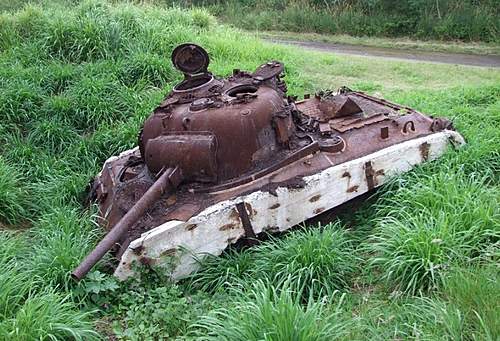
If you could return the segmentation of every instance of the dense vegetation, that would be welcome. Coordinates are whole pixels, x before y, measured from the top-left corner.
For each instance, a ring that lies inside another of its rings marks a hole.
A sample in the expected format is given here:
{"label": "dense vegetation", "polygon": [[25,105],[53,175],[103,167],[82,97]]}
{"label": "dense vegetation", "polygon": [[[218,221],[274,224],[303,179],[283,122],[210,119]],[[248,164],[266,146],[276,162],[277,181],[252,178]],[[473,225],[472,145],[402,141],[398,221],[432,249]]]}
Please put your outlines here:
{"label": "dense vegetation", "polygon": [[299,32],[312,32],[334,34],[347,34],[357,36],[411,37],[421,39],[453,40],[499,42],[500,30],[500,7],[497,0],[326,0],[242,0],[234,1],[204,0],[185,0],[184,3],[208,6],[226,21],[236,26],[252,30],[277,30]]}
{"label": "dense vegetation", "polygon": [[[0,16],[0,281],[0,340],[92,339],[114,335],[120,339],[185,339],[201,337],[220,340],[252,340],[411,339],[477,339],[496,340],[500,335],[500,290],[498,273],[500,222],[499,202],[500,166],[500,73],[494,69],[384,61],[301,52],[267,45],[236,30],[219,25],[207,11],[90,1],[73,6],[30,6]],[[107,158],[134,145],[140,124],[180,76],[172,69],[168,56],[176,44],[192,40],[205,46],[213,59],[211,70],[218,74],[229,74],[234,67],[250,70],[264,61],[277,58],[285,62],[290,93],[297,94],[346,85],[383,96],[431,113],[451,117],[469,142],[466,147],[394,180],[354,214],[347,213],[328,226],[300,229],[279,239],[272,239],[252,249],[206,260],[202,270],[186,281],[174,285],[153,270],[144,271],[141,281],[118,282],[108,274],[106,260],[79,285],[69,279],[69,273],[101,235],[94,218],[95,211],[82,205],[87,184]]]}

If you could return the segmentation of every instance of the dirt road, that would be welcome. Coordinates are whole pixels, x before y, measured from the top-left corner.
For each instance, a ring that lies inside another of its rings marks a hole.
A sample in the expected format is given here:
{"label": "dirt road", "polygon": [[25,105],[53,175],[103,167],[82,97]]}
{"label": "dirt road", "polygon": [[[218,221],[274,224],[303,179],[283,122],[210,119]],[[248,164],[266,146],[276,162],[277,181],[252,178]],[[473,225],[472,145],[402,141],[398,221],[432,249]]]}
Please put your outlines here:
{"label": "dirt road", "polygon": [[500,68],[500,56],[496,55],[480,55],[455,53],[433,52],[429,52],[414,50],[406,50],[385,48],[371,47],[356,45],[341,44],[309,41],[298,41],[282,39],[268,38],[264,40],[277,44],[296,45],[307,49],[319,51],[343,54],[365,56],[370,56],[393,59],[454,64]]}

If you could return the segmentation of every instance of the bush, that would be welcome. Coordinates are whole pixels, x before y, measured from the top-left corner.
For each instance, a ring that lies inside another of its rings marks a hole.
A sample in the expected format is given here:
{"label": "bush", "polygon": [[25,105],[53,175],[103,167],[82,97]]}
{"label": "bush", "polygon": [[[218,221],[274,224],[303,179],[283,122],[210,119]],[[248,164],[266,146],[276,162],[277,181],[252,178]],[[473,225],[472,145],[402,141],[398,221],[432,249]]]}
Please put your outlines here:
{"label": "bush", "polygon": [[226,3],[215,0],[186,1],[182,4],[189,6],[193,3],[208,7],[229,23],[242,28],[256,30],[281,30],[299,32],[311,32],[335,34],[347,34],[359,36],[408,36],[421,39],[431,39],[498,42],[500,28],[498,18],[498,9],[493,0],[477,2],[472,0],[463,1],[457,0],[436,1],[432,0],[406,0],[402,1],[368,0],[340,1],[288,0],[273,2],[260,0],[250,3],[242,0]]}

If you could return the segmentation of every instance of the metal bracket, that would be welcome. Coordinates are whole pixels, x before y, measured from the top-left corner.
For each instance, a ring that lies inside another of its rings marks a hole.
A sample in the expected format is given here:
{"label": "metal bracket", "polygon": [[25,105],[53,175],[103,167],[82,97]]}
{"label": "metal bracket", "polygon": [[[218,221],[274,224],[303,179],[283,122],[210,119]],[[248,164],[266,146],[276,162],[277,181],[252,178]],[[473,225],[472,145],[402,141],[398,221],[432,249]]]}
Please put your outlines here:
{"label": "metal bracket", "polygon": [[367,183],[368,189],[368,190],[372,190],[375,186],[375,172],[373,168],[372,163],[373,162],[369,161],[365,163],[365,175]]}
{"label": "metal bracket", "polygon": [[248,213],[244,202],[240,202],[235,205],[239,214],[243,227],[245,231],[245,236],[248,238],[256,239],[256,235],[254,231],[248,215]]}

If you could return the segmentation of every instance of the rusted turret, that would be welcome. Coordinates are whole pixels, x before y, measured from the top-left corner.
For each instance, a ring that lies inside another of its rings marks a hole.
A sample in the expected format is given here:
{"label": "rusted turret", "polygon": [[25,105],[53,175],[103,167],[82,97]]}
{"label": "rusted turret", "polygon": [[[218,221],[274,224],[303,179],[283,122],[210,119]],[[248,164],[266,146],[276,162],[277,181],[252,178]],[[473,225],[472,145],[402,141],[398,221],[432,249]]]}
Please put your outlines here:
{"label": "rusted turret", "polygon": [[[224,248],[244,237],[254,237],[265,231],[281,231],[351,199],[382,184],[388,176],[409,170],[412,166],[437,157],[444,152],[449,139],[462,144],[462,137],[452,130],[450,122],[444,119],[434,119],[409,108],[344,88],[336,92],[321,92],[300,101],[288,96],[283,76],[284,65],[277,61],[266,62],[251,73],[237,69],[228,78],[218,78],[208,71],[209,57],[206,51],[194,44],[182,44],[172,52],[172,62],[184,75],[184,80],[175,86],[144,124],[139,136],[138,147],[108,160],[93,184],[93,198],[100,206],[103,225],[110,229],[106,237],[73,273],[74,278],[81,279],[108,250],[113,250],[120,261],[116,270],[117,276],[124,278],[132,274],[132,261],[144,264],[169,265],[167,271],[175,278],[180,278],[195,269],[196,263],[191,256],[205,253],[220,254]],[[188,254],[179,251],[189,250]]]}

